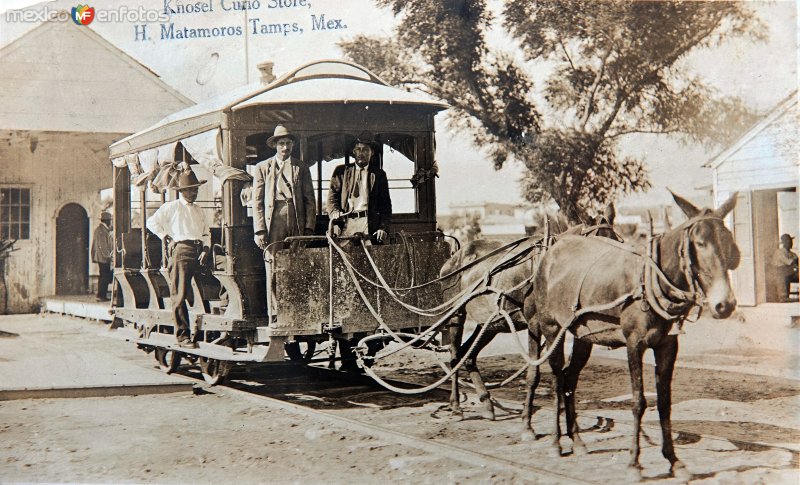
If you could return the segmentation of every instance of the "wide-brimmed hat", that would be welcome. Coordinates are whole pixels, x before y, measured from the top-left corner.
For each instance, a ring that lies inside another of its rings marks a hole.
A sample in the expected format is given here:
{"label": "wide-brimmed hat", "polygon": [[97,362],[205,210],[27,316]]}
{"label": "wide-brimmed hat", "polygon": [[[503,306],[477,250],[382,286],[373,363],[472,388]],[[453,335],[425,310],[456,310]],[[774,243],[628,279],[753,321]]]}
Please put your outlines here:
{"label": "wide-brimmed hat", "polygon": [[100,220],[103,221],[112,221],[112,216],[110,213],[103,211],[105,212],[101,212],[100,216]]}
{"label": "wide-brimmed hat", "polygon": [[356,138],[353,142],[353,148],[357,144],[365,144],[370,146],[373,150],[377,148],[378,143],[376,141],[374,136],[371,132],[367,131],[362,131]]}
{"label": "wide-brimmed hat", "polygon": [[278,125],[275,127],[274,134],[267,141],[267,145],[271,148],[275,148],[279,139],[284,138],[290,138],[293,142],[297,142],[296,136],[292,134],[282,125]]}
{"label": "wide-brimmed hat", "polygon": [[795,237],[793,237],[787,233],[785,233],[780,236],[780,240],[783,244],[784,243],[787,241],[791,242],[794,238]]}
{"label": "wide-brimmed hat", "polygon": [[187,169],[180,172],[176,178],[173,187],[179,191],[187,189],[192,188],[198,187],[206,182],[206,180],[199,180],[191,169]]}

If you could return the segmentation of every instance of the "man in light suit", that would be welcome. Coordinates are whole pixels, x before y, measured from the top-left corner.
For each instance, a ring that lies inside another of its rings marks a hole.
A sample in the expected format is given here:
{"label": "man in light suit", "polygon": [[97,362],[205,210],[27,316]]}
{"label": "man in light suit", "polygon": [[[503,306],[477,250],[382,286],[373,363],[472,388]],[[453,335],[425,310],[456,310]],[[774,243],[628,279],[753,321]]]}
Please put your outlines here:
{"label": "man in light suit", "polygon": [[[274,135],[267,140],[267,145],[277,150],[275,156],[260,162],[256,166],[253,187],[253,210],[254,240],[258,247],[263,250],[269,246],[272,254],[283,244],[276,244],[291,236],[313,235],[316,222],[316,205],[310,169],[291,154],[297,139],[283,125],[277,125],[274,131]],[[267,263],[267,281],[269,314],[274,319],[277,311],[276,304],[275,285]]]}
{"label": "man in light suit", "polygon": [[313,235],[316,222],[316,206],[312,180],[309,168],[291,154],[297,139],[283,125],[277,125],[274,131],[274,135],[267,140],[267,145],[277,151],[275,156],[260,162],[256,166],[253,188],[253,205],[254,241],[262,250],[272,243],[283,241],[286,237],[302,235]]}

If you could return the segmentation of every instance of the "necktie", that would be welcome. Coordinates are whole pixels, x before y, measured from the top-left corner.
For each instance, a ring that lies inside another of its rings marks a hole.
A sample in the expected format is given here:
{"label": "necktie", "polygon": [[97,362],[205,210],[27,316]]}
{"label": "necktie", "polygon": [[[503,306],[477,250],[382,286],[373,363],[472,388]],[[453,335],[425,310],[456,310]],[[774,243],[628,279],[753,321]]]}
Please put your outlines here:
{"label": "necktie", "polygon": [[291,187],[289,181],[286,176],[284,168],[288,161],[282,162],[277,162],[276,166],[277,174],[276,173],[279,198],[286,200],[291,199]]}
{"label": "necktie", "polygon": [[356,167],[355,180],[355,185],[354,192],[353,194],[356,199],[360,196],[360,188],[362,181],[363,175],[363,171],[364,169],[360,167]]}

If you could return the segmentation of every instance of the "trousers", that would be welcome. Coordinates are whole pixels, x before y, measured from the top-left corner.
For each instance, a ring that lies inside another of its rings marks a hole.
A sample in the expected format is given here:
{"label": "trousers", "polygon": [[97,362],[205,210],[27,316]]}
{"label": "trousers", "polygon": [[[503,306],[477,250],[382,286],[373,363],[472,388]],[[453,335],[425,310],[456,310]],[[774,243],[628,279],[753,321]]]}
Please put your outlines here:
{"label": "trousers", "polygon": [[[273,254],[279,250],[284,249],[285,244],[279,243],[287,237],[302,235],[302,231],[299,231],[295,208],[292,200],[284,201],[275,200],[268,235],[268,244],[270,244],[270,253]],[[270,269],[269,263],[266,264],[267,276],[267,299],[272,315],[277,315],[277,309],[275,281]]]}
{"label": "trousers", "polygon": [[175,328],[175,334],[179,341],[191,337],[190,325],[187,304],[187,299],[193,298],[193,292],[191,284],[195,274],[199,268],[198,258],[202,249],[201,245],[189,242],[177,242],[172,252],[172,259],[170,265],[170,280],[171,306]]}
{"label": "trousers", "polygon": [[110,262],[98,262],[99,272],[97,292],[96,297],[102,299],[107,299],[108,285],[113,282],[113,274],[110,266]]}

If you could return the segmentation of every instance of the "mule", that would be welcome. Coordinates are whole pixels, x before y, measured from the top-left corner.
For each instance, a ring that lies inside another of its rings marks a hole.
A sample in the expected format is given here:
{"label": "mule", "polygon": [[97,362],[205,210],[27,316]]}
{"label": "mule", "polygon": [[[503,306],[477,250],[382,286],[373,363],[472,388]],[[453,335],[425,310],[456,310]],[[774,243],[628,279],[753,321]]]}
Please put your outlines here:
{"label": "mule", "polygon": [[[494,274],[487,284],[507,292],[501,304],[504,311],[508,313],[516,331],[528,329],[529,353],[534,354],[538,352],[541,338],[537,327],[528,325],[530,318],[524,315],[525,300],[530,298],[532,278],[540,257],[546,246],[543,240],[546,235],[534,235],[514,247],[502,250],[504,244],[494,241],[475,240],[469,243],[455,253],[442,267],[440,274],[444,276],[467,267],[454,278],[447,278],[443,287],[444,299],[448,300],[480,279],[484,279],[492,269],[514,257],[518,259]],[[497,334],[510,332],[509,326],[504,317],[496,314],[498,307],[497,293],[488,292],[469,300],[450,322],[449,336],[452,367],[466,357],[464,365],[476,390],[481,407],[480,413],[485,419],[495,420],[494,408],[489,391],[480,374],[477,364],[477,358],[483,348],[491,342]],[[605,210],[603,215],[566,230],[561,234],[596,235],[618,239],[612,227],[615,216],[615,208],[611,203]],[[450,407],[453,412],[460,412],[458,376],[454,375],[451,388]],[[526,381],[528,390],[538,386],[540,375],[538,367],[532,365],[528,370]],[[472,334],[462,343],[464,324],[467,318],[479,324]],[[532,403],[532,396],[526,400],[523,425],[525,430],[530,430],[530,414],[528,410]],[[524,431],[526,439],[532,432]]]}
{"label": "mule", "polygon": [[691,476],[674,451],[671,429],[671,383],[678,350],[678,332],[686,316],[705,301],[713,318],[726,319],[736,308],[736,300],[729,281],[728,271],[737,268],[740,255],[732,235],[721,220],[735,207],[736,193],[716,210],[700,209],[673,193],[674,200],[688,218],[686,222],[653,239],[648,254],[640,254],[630,247],[599,238],[563,237],[543,255],[534,279],[531,303],[535,306],[528,310],[548,345],[563,346],[563,334],[569,330],[574,336],[572,359],[565,370],[563,352],[556,348],[549,359],[556,387],[554,450],[561,455],[560,407],[563,401],[567,434],[572,440],[574,454],[585,453],[586,449],[578,433],[575,408],[575,393],[579,375],[590,355],[593,343],[614,348],[626,346],[632,392],[633,438],[628,467],[637,478],[642,476],[639,462],[641,421],[646,407],[642,378],[643,355],[647,348],[653,349],[656,362],[657,405],[663,438],[662,454],[670,463],[671,474],[687,479]]}

